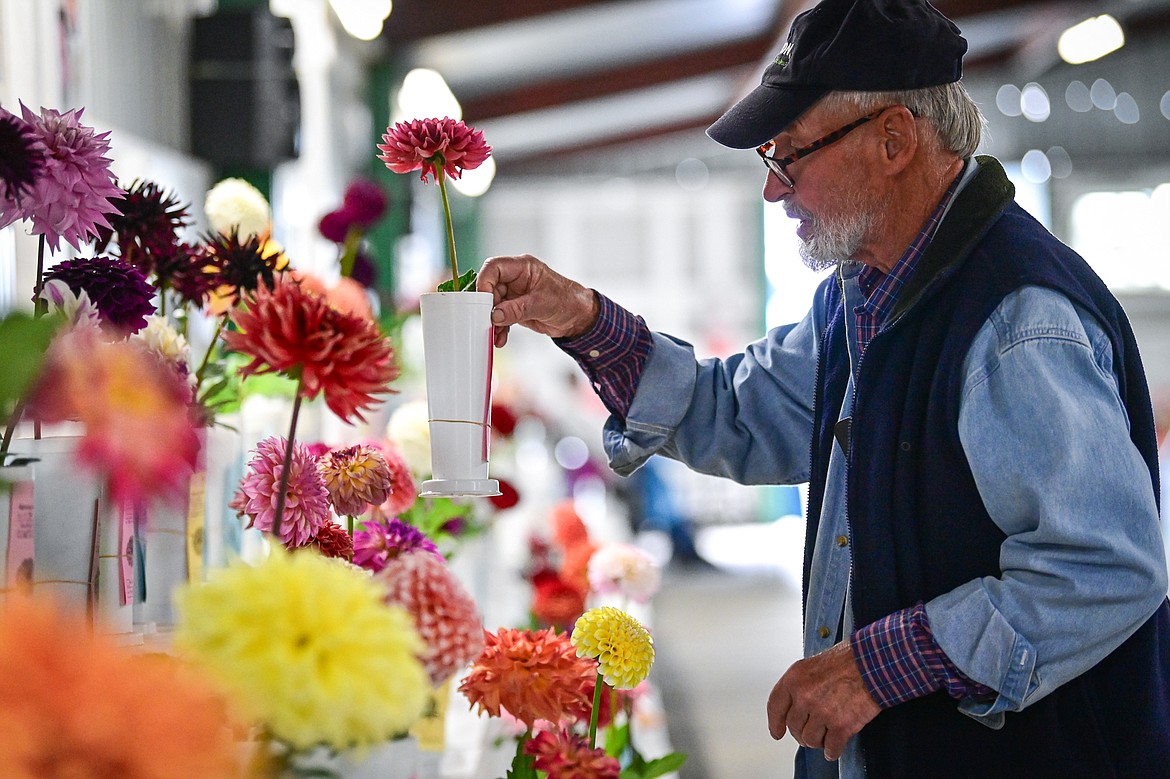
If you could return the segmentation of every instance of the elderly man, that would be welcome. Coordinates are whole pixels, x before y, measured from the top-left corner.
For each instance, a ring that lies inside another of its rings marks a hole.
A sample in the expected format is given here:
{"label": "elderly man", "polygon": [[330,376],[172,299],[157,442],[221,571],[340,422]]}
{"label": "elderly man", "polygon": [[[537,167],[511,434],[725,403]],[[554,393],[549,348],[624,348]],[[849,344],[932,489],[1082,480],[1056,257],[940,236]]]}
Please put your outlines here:
{"label": "elderly man", "polygon": [[678,459],[697,470],[753,484],[810,482],[805,559],[804,658],[782,674],[767,700],[768,728],[775,739],[789,733],[799,742],[798,776],[1170,776],[1170,603],[1158,522],[1156,442],[1149,396],[1133,333],[1120,306],[1084,261],[1022,210],[998,161],[974,156],[984,119],[959,82],[966,43],[953,24],[922,0],[826,0],[794,20],[787,43],[756,88],[707,130],[712,139],[734,148],[757,149],[768,169],[763,195],[798,220],[803,257],[810,266],[838,268],[820,287],[804,321],[773,330],[731,359],[697,361],[689,344],[649,331],[641,320],[529,256],[491,258],[479,275],[479,289],[494,292],[498,347],[514,323],[550,335],[580,363],[611,412],[604,439],[613,469],[628,474],[655,453]]}

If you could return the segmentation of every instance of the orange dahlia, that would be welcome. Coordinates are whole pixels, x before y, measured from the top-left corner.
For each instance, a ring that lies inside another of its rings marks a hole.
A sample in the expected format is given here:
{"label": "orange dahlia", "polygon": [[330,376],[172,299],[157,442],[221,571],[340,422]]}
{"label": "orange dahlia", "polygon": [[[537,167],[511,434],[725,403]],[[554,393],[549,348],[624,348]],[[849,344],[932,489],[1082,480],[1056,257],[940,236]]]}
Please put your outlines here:
{"label": "orange dahlia", "polygon": [[541,731],[524,745],[525,753],[534,757],[534,767],[547,773],[548,779],[618,779],[621,769],[619,761],[615,758],[607,755],[603,748],[590,748],[585,737],[563,730],[557,732]]}
{"label": "orange dahlia", "polygon": [[414,618],[416,629],[426,646],[421,659],[433,684],[438,686],[479,654],[483,648],[483,628],[476,603],[441,557],[425,549],[416,549],[388,560],[376,577],[387,589],[387,602],[404,607]]}
{"label": "orange dahlia", "polygon": [[588,717],[591,709],[591,693],[596,674],[596,663],[590,659],[578,657],[567,635],[550,628],[536,631],[501,628],[497,634],[485,633],[485,648],[458,689],[472,704],[495,718],[501,715],[501,707],[531,729],[537,720],[556,722]]}
{"label": "orange dahlia", "polygon": [[242,369],[243,376],[277,372],[301,380],[301,396],[311,399],[323,393],[327,406],[344,421],[365,420],[361,413],[378,403],[374,395],[390,391],[389,385],[398,375],[392,345],[370,321],[337,311],[320,296],[309,293],[293,280],[282,276],[275,279],[271,288],[263,284],[245,298],[245,305],[232,311],[230,318],[238,330],[223,335],[228,347],[251,357],[251,362]]}
{"label": "orange dahlia", "polygon": [[87,628],[82,618],[58,612],[51,604],[9,597],[0,619],[0,734],[0,775],[9,779],[50,779],[69,776],[78,779],[154,779],[165,776],[180,779],[235,776],[238,769],[224,706],[201,681],[171,658],[161,655],[133,655]]}

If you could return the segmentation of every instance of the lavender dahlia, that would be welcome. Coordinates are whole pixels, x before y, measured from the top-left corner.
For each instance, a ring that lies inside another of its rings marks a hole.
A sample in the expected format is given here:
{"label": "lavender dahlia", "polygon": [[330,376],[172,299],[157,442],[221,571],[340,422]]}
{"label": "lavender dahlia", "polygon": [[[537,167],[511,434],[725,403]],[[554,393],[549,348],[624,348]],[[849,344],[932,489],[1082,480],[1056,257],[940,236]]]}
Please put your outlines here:
{"label": "lavender dahlia", "polygon": [[112,160],[103,155],[109,151],[108,132],[97,134],[93,128],[80,124],[79,120],[84,109],[74,109],[64,113],[43,107],[39,116],[22,104],[23,119],[29,124],[45,151],[43,170],[22,200],[19,218],[32,219],[32,233],[43,235],[49,247],[56,252],[61,238],[78,250],[81,243],[98,237],[100,228],[110,228],[106,215],[118,212],[114,203],[121,194],[109,169]]}

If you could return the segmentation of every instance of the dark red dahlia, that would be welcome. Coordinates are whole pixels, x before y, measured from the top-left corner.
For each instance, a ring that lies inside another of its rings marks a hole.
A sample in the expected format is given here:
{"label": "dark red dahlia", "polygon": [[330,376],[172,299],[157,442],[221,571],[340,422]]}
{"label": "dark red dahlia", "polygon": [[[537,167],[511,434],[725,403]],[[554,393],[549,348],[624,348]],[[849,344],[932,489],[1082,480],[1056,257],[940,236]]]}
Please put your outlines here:
{"label": "dark red dahlia", "polygon": [[[12,201],[19,200],[23,193],[32,186],[44,165],[44,148],[31,125],[19,117],[0,108],[0,198]],[[0,226],[6,223],[3,219],[9,210],[6,204],[0,202]]]}
{"label": "dark red dahlia", "polygon": [[354,546],[353,541],[346,529],[332,521],[326,521],[318,529],[316,535],[308,544],[316,548],[325,556],[339,558],[349,561],[353,559]]}
{"label": "dark red dahlia", "polygon": [[216,287],[228,287],[232,291],[254,291],[262,284],[270,289],[275,286],[275,273],[287,264],[284,254],[277,250],[267,249],[260,237],[254,236],[241,240],[237,230],[233,229],[227,236],[221,233],[209,234],[204,240],[207,265],[213,271]]}
{"label": "dark red dahlia", "polygon": [[182,204],[176,196],[151,181],[135,180],[114,204],[122,213],[109,215],[110,228],[102,230],[95,251],[104,251],[110,238],[116,235],[121,259],[138,267],[148,277],[157,272],[156,267],[160,259],[164,261],[173,254],[178,241],[178,231],[189,224],[187,205]]}

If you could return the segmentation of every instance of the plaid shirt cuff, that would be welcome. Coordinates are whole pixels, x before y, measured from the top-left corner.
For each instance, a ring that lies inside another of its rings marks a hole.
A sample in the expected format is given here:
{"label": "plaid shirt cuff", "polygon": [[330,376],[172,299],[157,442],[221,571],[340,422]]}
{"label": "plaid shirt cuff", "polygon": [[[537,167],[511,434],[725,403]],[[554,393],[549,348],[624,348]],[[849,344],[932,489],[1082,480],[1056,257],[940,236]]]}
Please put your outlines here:
{"label": "plaid shirt cuff", "polygon": [[620,419],[625,419],[637,387],[642,369],[652,349],[652,338],[649,329],[642,318],[629,312],[594,290],[599,304],[599,316],[593,327],[577,338],[552,340],[579,364],[608,410]]}
{"label": "plaid shirt cuff", "polygon": [[996,695],[994,690],[969,679],[958,670],[933,639],[924,605],[920,602],[913,607],[896,612],[857,631],[851,636],[850,643],[866,686],[880,706],[886,708],[943,689],[949,696],[958,700],[973,697],[983,698]]}

